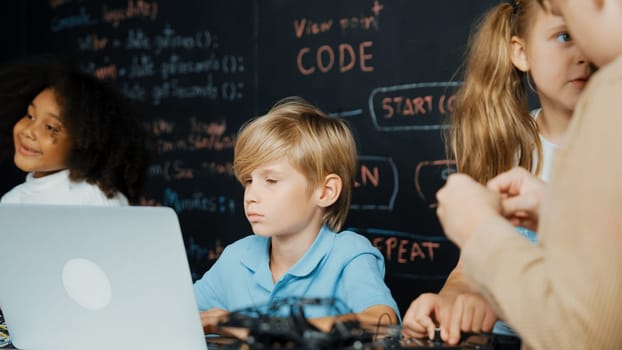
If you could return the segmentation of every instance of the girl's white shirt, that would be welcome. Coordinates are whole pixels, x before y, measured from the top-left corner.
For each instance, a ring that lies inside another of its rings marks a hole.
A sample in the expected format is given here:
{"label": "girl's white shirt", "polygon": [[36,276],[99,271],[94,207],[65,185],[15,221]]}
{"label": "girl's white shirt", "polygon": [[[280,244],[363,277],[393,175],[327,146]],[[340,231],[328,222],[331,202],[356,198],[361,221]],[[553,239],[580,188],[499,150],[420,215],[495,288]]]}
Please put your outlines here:
{"label": "girl's white shirt", "polygon": [[91,205],[114,206],[125,206],[129,205],[127,198],[123,194],[119,192],[111,198],[107,198],[106,196],[97,185],[82,181],[75,182],[69,179],[69,170],[64,170],[53,174],[38,178],[34,178],[32,173],[27,174],[25,182],[15,187],[4,195],[0,200],[0,203],[27,204],[49,204],[72,205]]}
{"label": "girl's white shirt", "polygon": [[[558,145],[553,143],[539,134],[540,139],[542,147],[542,167],[541,172],[539,176],[543,181],[548,182],[551,176],[551,169],[552,171],[554,157],[556,152],[559,147]],[[531,114],[536,121],[542,109],[539,108],[532,111]],[[534,152],[533,158],[536,165],[538,161],[538,157],[537,152]]]}

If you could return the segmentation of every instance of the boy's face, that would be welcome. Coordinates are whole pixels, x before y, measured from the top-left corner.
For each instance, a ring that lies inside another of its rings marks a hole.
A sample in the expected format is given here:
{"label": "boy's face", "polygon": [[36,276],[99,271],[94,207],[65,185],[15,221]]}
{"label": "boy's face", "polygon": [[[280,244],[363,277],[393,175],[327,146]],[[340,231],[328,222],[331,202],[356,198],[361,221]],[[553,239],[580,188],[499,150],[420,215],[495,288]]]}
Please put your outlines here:
{"label": "boy's face", "polygon": [[570,30],[571,35],[581,49],[592,62],[598,66],[605,65],[613,60],[622,53],[622,3],[618,0],[548,0],[548,5],[550,6],[553,13],[561,14],[564,18]]}
{"label": "boy's face", "polygon": [[67,168],[68,161],[71,145],[68,135],[60,117],[60,109],[57,103],[55,93],[47,88],[37,95],[28,107],[26,115],[15,124],[13,131],[15,149],[14,160],[17,167],[26,172],[34,172],[34,177],[41,177]]}
{"label": "boy's face", "polygon": [[314,188],[311,192],[310,185],[305,176],[290,164],[287,159],[281,159],[258,167],[248,176],[242,179],[245,187],[244,196],[244,207],[246,216],[252,227],[254,233],[261,236],[274,237],[281,237],[304,234],[316,235],[320,228],[323,211],[321,207],[317,205],[316,200],[320,188]]}

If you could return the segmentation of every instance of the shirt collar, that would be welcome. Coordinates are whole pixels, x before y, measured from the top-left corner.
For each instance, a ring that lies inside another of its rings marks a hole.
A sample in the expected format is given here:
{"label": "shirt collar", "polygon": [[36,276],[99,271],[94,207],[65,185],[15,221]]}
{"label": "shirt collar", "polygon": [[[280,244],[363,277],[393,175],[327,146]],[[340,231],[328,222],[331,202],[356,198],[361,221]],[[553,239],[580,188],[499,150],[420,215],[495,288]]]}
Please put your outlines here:
{"label": "shirt collar", "polygon": [[69,169],[65,169],[55,173],[41,177],[37,178],[34,177],[34,172],[30,172],[26,175],[26,179],[25,181],[32,185],[36,185],[52,183],[66,181],[69,175]]}
{"label": "shirt collar", "polygon": [[[336,233],[331,230],[326,226],[323,225],[315,240],[308,250],[296,264],[289,269],[288,274],[299,277],[303,277],[309,274],[319,266],[324,257],[328,255],[332,248]],[[269,249],[270,239],[258,236],[257,239],[262,244],[255,244],[250,246],[248,252],[241,259],[242,264],[252,271],[257,274],[267,274],[271,275],[269,268]]]}
{"label": "shirt collar", "polygon": [[320,265],[322,261],[329,253],[332,249],[336,234],[326,226],[323,225],[315,240],[311,246],[298,262],[288,271],[288,274],[299,277],[305,277],[311,273]]}
{"label": "shirt collar", "polygon": [[269,270],[269,251],[270,239],[266,237],[259,236],[255,236],[253,242],[257,244],[251,244],[244,248],[248,249],[246,254],[241,257],[241,263],[249,269],[255,273],[262,270]]}

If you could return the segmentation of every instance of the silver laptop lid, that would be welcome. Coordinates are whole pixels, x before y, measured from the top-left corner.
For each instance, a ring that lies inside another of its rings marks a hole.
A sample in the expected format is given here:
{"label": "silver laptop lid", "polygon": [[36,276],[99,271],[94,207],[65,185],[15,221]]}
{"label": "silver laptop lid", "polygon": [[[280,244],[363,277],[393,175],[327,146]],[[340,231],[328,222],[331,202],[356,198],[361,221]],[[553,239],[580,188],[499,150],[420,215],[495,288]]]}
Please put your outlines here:
{"label": "silver laptop lid", "polygon": [[162,207],[124,207],[21,205],[6,205],[0,205],[0,306],[7,321],[13,343],[17,348],[32,349],[134,349],[207,349],[194,294],[187,258],[177,217],[173,209]]}

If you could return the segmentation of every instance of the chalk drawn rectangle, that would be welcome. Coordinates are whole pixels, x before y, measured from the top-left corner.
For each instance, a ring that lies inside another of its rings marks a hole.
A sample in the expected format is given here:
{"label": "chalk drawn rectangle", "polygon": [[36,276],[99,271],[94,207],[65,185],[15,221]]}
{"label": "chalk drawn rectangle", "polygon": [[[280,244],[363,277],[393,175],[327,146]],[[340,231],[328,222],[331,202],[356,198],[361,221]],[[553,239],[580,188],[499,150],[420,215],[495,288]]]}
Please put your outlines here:
{"label": "chalk drawn rectangle", "polygon": [[371,93],[368,100],[372,122],[377,131],[436,130],[448,127],[442,121],[442,117],[452,110],[455,99],[454,92],[462,83],[458,82],[430,82],[428,83],[417,83],[375,88]]}
{"label": "chalk drawn rectangle", "polygon": [[354,188],[352,201],[350,209],[361,210],[392,210],[399,189],[398,172],[397,168],[392,158],[388,157],[374,156],[358,156],[359,168],[359,172]]}

